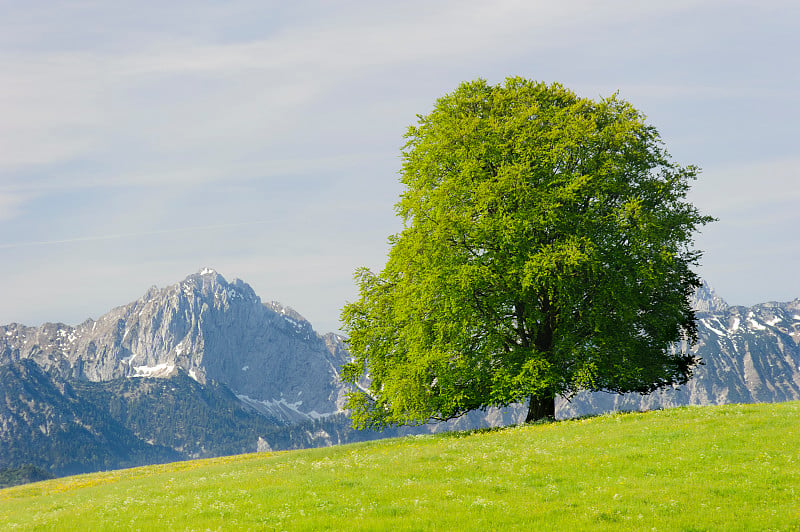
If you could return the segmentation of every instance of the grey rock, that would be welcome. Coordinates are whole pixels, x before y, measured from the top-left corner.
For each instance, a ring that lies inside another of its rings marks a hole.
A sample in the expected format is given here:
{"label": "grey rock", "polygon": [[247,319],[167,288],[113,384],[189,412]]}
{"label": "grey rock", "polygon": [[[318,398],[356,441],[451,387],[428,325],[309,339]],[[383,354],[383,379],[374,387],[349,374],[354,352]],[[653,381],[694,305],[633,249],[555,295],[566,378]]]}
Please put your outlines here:
{"label": "grey rock", "polygon": [[249,285],[237,279],[229,283],[214,270],[205,268],[181,282],[163,289],[151,288],[137,301],[114,309],[97,320],[88,320],[76,327],[49,323],[36,328],[13,324],[0,327],[0,362],[31,358],[48,371],[63,378],[105,381],[123,377],[169,377],[180,369],[200,383],[210,379],[224,383],[247,403],[267,414],[294,421],[330,415],[342,408],[344,391],[339,379],[338,368],[343,356],[341,343],[318,335],[300,314],[275,302],[264,304]]}
{"label": "grey rock", "polygon": [[770,302],[751,307],[729,306],[708,288],[702,287],[695,301],[697,311],[698,341],[689,351],[702,359],[702,364],[695,369],[694,376],[687,384],[661,390],[648,395],[581,392],[569,401],[564,400],[557,403],[557,417],[564,418],[611,411],[638,411],[689,405],[711,405],[733,403],[779,402],[800,399],[800,299],[784,303]]}
{"label": "grey rock", "polygon": [[[181,372],[204,384],[209,379],[226,385],[249,408],[285,424],[327,419],[343,420],[347,387],[340,381],[340,367],[350,359],[343,339],[336,334],[319,335],[299,313],[276,302],[263,303],[249,285],[239,280],[228,282],[214,270],[206,268],[169,287],[149,289],[140,299],[76,326],[49,323],[36,328],[13,324],[0,327],[0,364],[30,358],[58,378],[101,382],[120,378],[169,377]],[[556,415],[563,418],[620,410],[643,410],[673,406],[776,401],[800,399],[800,300],[784,303],[767,303],[750,308],[730,306],[706,283],[697,292],[692,302],[697,310],[699,341],[690,351],[704,361],[688,384],[644,395],[581,392],[572,398],[557,400]],[[524,405],[474,412],[445,424],[430,424],[423,429],[431,432],[515,423],[524,419]]]}
{"label": "grey rock", "polygon": [[704,281],[702,285],[697,289],[692,299],[692,306],[696,312],[712,313],[715,312],[723,312],[728,309],[729,305],[716,293],[710,284]]}

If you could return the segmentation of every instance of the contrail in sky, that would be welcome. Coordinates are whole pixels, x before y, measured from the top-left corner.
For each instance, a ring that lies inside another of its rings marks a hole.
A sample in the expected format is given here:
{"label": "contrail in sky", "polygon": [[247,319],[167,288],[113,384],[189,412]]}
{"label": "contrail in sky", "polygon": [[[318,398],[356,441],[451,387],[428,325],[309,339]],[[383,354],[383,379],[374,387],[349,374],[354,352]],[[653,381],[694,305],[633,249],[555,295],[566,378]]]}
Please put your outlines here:
{"label": "contrail in sky", "polygon": [[143,236],[159,235],[217,229],[229,228],[271,223],[272,221],[263,220],[257,221],[199,226],[143,232],[129,233],[124,233],[113,235],[102,235],[70,238],[58,240],[36,241],[0,244],[0,249],[9,249],[25,247],[44,246],[49,245],[111,240]]}

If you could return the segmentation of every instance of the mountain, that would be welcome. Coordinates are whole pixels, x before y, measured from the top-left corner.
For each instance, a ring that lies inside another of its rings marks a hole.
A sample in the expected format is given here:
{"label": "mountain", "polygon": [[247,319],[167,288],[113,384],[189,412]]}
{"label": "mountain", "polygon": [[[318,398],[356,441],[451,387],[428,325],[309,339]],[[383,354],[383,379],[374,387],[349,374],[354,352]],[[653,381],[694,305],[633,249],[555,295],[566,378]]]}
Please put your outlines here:
{"label": "mountain", "polygon": [[358,433],[350,427],[349,419],[341,413],[295,423],[287,423],[265,415],[242,401],[224,384],[212,380],[202,384],[179,371],[168,378],[123,378],[102,382],[73,382],[73,389],[82,400],[98,409],[107,411],[113,419],[150,444],[164,446],[180,453],[181,458],[201,458],[261,451],[327,446],[352,441],[378,438],[380,433],[369,432]]}
{"label": "mountain", "polygon": [[180,460],[181,455],[166,447],[146,443],[113,418],[103,409],[99,409],[83,400],[68,383],[56,382],[31,360],[25,359],[0,366],[0,470],[28,465],[60,475]]}
{"label": "mountain", "polygon": [[342,413],[293,424],[287,424],[265,416],[241,401],[223,384],[212,381],[200,384],[181,371],[164,378],[120,378],[102,382],[82,381],[67,382],[44,372],[31,358],[0,365],[0,484],[11,484],[14,479],[25,480],[181,460],[260,451],[314,447],[379,438],[387,435],[371,431],[356,431],[350,427],[348,418]]}
{"label": "mountain", "polygon": [[[524,405],[472,412],[452,422],[377,432],[353,430],[343,409],[346,390],[339,377],[339,368],[349,358],[345,342],[335,334],[319,335],[300,314],[275,302],[263,303],[249,285],[239,280],[229,282],[213,270],[206,268],[167,288],[151,288],[137,300],[77,326],[47,323],[38,328],[15,324],[0,326],[0,478],[32,478],[40,474],[60,475],[172,460],[335,444],[395,435],[510,424],[524,420]],[[800,300],[784,303],[767,303],[750,308],[730,306],[706,284],[696,294],[699,340],[691,351],[703,360],[689,384],[644,396],[585,392],[557,403],[556,417],[563,418],[616,410],[641,410],[691,404],[782,401],[800,398]]]}
{"label": "mountain", "polygon": [[697,315],[698,341],[691,349],[692,353],[701,358],[703,364],[696,368],[693,378],[685,385],[666,389],[643,396],[636,394],[580,393],[569,401],[561,401],[557,406],[557,416],[564,418],[609,411],[645,410],[688,405],[707,405],[731,403],[778,402],[800,399],[800,299],[782,303],[772,302],[747,307],[729,305],[705,283],[696,293],[694,303]]}
{"label": "mountain", "polygon": [[0,327],[0,468],[0,476],[18,477],[33,474],[24,467],[34,467],[48,474],[62,475],[182,459],[337,444],[407,433],[407,428],[387,432],[355,431],[342,411],[345,390],[337,373],[348,355],[341,338],[334,334],[318,335],[300,314],[275,302],[263,303],[248,285],[238,279],[229,283],[214,270],[204,269],[165,289],[150,288],[140,299],[76,326],[48,323],[36,328],[13,324]]}
{"label": "mountain", "polygon": [[340,383],[338,369],[342,362],[341,340],[334,335],[318,336],[305,319],[293,310],[273,302],[264,305],[249,285],[237,279],[230,283],[213,270],[206,268],[165,289],[150,288],[138,301],[114,309],[96,321],[88,320],[76,327],[49,323],[37,328],[13,324],[0,327],[0,363],[31,359],[48,372],[61,378],[99,382],[132,377],[168,377],[181,370],[201,384],[210,379],[225,384],[242,400],[265,415],[289,422],[309,420],[336,413],[344,403],[344,388]]}

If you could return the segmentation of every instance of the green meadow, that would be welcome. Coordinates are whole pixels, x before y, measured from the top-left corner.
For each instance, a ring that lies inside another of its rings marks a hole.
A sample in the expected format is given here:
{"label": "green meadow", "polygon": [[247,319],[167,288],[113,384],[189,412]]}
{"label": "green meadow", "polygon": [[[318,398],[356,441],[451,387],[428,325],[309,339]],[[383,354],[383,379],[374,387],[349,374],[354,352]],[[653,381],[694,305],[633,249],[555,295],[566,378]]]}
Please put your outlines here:
{"label": "green meadow", "polygon": [[800,530],[800,402],[793,403],[681,408],[643,413],[620,414],[499,429],[402,438],[320,449],[243,455],[68,477],[0,490],[0,521],[4,530],[604,530]]}

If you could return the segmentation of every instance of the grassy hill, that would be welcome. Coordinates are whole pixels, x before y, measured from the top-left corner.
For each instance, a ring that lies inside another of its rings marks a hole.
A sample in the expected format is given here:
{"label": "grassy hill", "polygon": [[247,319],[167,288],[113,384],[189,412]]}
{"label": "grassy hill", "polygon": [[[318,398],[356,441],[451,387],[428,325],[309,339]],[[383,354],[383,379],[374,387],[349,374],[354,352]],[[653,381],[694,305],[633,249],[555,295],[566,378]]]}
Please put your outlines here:
{"label": "grassy hill", "polygon": [[0,490],[0,521],[6,529],[204,530],[208,529],[331,530],[800,530],[800,403],[793,403],[687,408],[600,417],[504,429],[385,440],[323,449],[242,455],[62,478]]}

